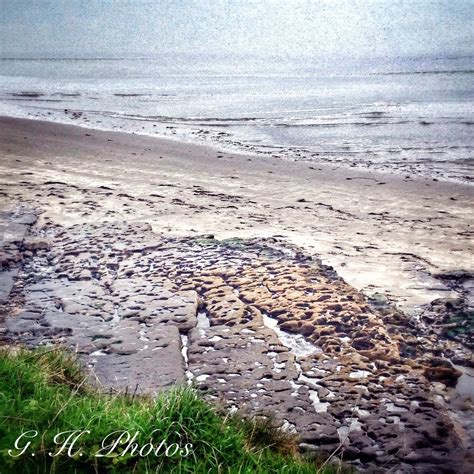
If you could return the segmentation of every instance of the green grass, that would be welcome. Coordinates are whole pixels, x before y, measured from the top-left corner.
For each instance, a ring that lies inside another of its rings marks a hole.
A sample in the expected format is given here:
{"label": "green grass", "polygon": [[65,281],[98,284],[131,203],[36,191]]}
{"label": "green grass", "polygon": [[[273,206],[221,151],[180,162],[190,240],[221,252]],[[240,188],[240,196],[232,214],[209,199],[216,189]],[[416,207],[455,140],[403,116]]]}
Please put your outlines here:
{"label": "green grass", "polygon": [[[0,351],[0,473],[86,472],[139,473],[156,472],[209,473],[295,473],[336,472],[333,467],[320,469],[315,460],[303,459],[297,452],[297,439],[292,435],[279,430],[268,420],[246,420],[238,416],[226,416],[204,401],[195,390],[188,388],[176,388],[164,393],[154,400],[148,397],[103,394],[86,384],[83,372],[70,354],[59,349],[30,351],[22,349],[18,351]],[[126,442],[120,443],[107,456],[97,457],[103,439],[113,432],[126,432],[137,435],[134,441],[142,448],[152,439],[156,450],[163,440],[159,454],[152,452],[146,455],[148,448],[139,455]],[[55,441],[54,437],[59,433],[73,430],[85,431],[79,437],[68,455],[64,452],[59,454],[64,438]],[[14,450],[15,442],[19,435],[31,430],[38,432],[36,437],[20,439],[19,450]],[[20,453],[27,442],[32,443],[18,458],[10,455]],[[174,453],[178,444],[182,451]],[[52,458],[49,453],[58,454]],[[169,447],[167,455],[163,451]]]}

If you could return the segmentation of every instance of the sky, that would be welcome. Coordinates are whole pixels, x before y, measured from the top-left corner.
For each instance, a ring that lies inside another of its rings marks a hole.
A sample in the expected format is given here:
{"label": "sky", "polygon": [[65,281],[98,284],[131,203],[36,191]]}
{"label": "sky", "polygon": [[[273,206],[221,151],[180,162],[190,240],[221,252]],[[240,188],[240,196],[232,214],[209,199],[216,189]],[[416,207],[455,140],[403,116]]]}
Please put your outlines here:
{"label": "sky", "polygon": [[0,57],[76,57],[153,55],[182,53],[199,54],[230,54],[261,56],[336,58],[341,57],[432,56],[467,55],[472,54],[474,0],[429,1],[425,0],[386,0],[382,1],[358,0],[262,0],[256,1],[218,0],[0,0]]}

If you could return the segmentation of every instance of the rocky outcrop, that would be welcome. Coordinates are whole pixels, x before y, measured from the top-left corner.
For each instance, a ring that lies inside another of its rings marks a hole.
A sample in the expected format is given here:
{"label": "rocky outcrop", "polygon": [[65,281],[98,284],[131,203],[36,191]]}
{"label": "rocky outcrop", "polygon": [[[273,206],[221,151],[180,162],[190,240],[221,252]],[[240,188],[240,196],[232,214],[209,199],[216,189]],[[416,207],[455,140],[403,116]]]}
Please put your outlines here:
{"label": "rocky outcrop", "polygon": [[374,472],[397,469],[403,472],[449,472],[460,471],[463,449],[440,401],[433,397],[426,371],[440,366],[425,360],[412,360],[402,342],[406,332],[414,354],[424,352],[405,319],[394,311],[379,311],[331,270],[278,239],[217,241],[213,239],[181,238],[155,234],[147,224],[110,222],[99,224],[83,224],[65,228],[58,226],[47,227],[47,246],[38,242],[41,229],[21,255],[25,262],[10,296],[6,326],[8,338],[31,345],[64,344],[79,354],[92,379],[106,390],[155,393],[175,383],[192,383],[210,399],[230,410],[238,409],[250,414],[271,414],[287,429],[298,432],[303,450],[335,451],[359,469]]}
{"label": "rocky outcrop", "polygon": [[35,211],[29,207],[19,205],[13,208],[0,210],[0,319],[0,341],[5,332],[5,328],[1,324],[7,314],[10,299],[10,295],[13,288],[15,279],[18,275],[23,259],[32,256],[30,249],[31,241],[25,241],[26,234],[29,226],[36,222],[37,218]]}

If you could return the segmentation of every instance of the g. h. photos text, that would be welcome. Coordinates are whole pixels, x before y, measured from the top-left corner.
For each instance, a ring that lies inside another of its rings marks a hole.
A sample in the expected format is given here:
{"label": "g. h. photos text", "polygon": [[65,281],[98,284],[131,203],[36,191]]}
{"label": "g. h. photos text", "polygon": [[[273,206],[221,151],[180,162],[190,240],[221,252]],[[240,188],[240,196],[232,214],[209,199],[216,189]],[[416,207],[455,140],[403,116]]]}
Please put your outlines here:
{"label": "g. h. photos text", "polygon": [[[157,435],[158,430],[153,431],[146,442],[140,443],[140,431],[131,432],[124,430],[110,433],[100,440],[100,446],[87,457],[130,457],[163,456],[168,458],[173,457],[186,457],[193,453],[193,445],[189,443],[168,443],[166,439],[159,439]],[[85,435],[91,434],[91,430],[78,430],[63,431],[55,434],[53,440],[56,450],[47,452],[50,457],[66,456],[71,458],[75,458],[83,456],[81,440]],[[34,429],[21,433],[15,441],[14,448],[8,450],[8,454],[15,458],[26,455],[36,456],[34,452],[28,452],[33,440],[42,435]]]}

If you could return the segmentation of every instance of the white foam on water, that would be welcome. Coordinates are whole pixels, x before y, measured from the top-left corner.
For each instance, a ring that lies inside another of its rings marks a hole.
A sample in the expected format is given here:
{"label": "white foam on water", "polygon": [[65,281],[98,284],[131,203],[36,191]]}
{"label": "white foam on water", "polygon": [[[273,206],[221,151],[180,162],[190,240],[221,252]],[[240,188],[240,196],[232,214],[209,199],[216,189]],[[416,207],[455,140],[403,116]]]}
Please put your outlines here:
{"label": "white foam on water", "polygon": [[205,143],[219,149],[242,153],[272,154],[284,158],[322,162],[394,172],[415,174],[466,182],[473,173],[474,138],[470,130],[474,122],[472,102],[472,69],[445,65],[445,73],[427,70],[421,75],[372,73],[352,75],[334,74],[320,69],[319,74],[308,73],[306,63],[302,70],[284,68],[273,74],[249,69],[246,74],[236,73],[224,60],[211,75],[192,64],[186,64],[186,75],[178,65],[179,57],[165,65],[159,60],[124,59],[116,61],[49,60],[37,61],[3,60],[0,75],[0,103],[3,115],[74,124],[88,128],[155,136],[191,143]]}

